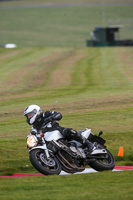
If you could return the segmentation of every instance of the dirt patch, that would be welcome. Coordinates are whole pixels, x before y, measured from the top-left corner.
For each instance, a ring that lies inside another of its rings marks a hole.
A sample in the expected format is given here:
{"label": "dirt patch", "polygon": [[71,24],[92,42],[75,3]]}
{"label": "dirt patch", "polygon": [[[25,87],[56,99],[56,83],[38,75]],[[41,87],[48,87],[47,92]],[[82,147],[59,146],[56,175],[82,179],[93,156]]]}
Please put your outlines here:
{"label": "dirt patch", "polygon": [[16,51],[12,51],[0,56],[0,61],[11,57],[16,55],[20,52],[17,50]]}
{"label": "dirt patch", "polygon": [[53,72],[50,77],[50,82],[49,80],[48,88],[52,88],[67,87],[71,84],[72,74],[73,71],[75,66],[76,66],[76,64],[79,60],[85,56],[86,55],[82,52],[84,51],[77,51],[79,52],[74,52],[67,57],[63,61],[62,60]]}
{"label": "dirt patch", "polygon": [[69,103],[61,104],[56,104],[49,106],[49,109],[56,110],[65,113],[74,113],[78,112],[95,111],[102,111],[106,110],[115,109],[127,108],[133,106],[133,95],[129,95],[123,96],[125,95],[119,95],[121,96],[110,97],[98,98],[94,98],[78,101],[73,102]]}
{"label": "dirt patch", "polygon": [[26,89],[30,88],[36,88],[45,83],[46,79],[48,79],[48,74],[53,67],[61,60],[65,57],[66,58],[70,52],[69,51],[67,52],[58,51],[56,52],[52,52],[48,54],[50,55],[45,56],[31,62],[26,65],[22,66],[20,66],[14,70],[11,69],[11,73],[9,70],[5,75],[5,77],[1,82],[1,87],[0,85],[1,90],[0,94],[2,95],[6,95],[11,93],[10,89],[11,90],[13,87],[13,93],[16,91],[21,90],[21,91],[26,88]]}
{"label": "dirt patch", "polygon": [[[132,94],[130,95],[125,95],[127,96],[122,95],[110,97],[97,98],[93,98],[82,100],[76,100],[72,102],[67,103],[63,103],[57,102],[56,104],[48,105],[47,103],[47,110],[52,110],[59,111],[65,113],[84,112],[88,110],[92,111],[103,110],[103,111],[108,109],[115,108],[119,109],[120,108],[124,108],[133,106],[133,96]],[[11,109],[7,108],[6,109],[2,109],[2,113],[0,113],[0,117],[5,117],[11,115],[22,115],[23,111],[22,112],[21,108],[15,108]],[[44,111],[45,113],[45,110]]]}

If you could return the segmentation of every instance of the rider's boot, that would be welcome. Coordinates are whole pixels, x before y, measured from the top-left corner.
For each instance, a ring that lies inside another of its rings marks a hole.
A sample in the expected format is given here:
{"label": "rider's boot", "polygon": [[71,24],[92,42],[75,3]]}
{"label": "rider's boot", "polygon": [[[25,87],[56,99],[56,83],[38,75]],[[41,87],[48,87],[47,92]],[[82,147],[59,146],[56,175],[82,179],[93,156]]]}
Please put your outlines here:
{"label": "rider's boot", "polygon": [[92,143],[80,134],[75,130],[71,129],[69,129],[69,132],[72,137],[78,141],[83,144],[83,146],[87,148],[87,152],[91,153],[95,148],[96,150],[96,148],[95,144]]}
{"label": "rider's boot", "polygon": [[79,136],[82,144],[83,144],[83,147],[86,147],[86,151],[89,153],[90,153],[96,149],[95,143],[92,143],[80,134]]}

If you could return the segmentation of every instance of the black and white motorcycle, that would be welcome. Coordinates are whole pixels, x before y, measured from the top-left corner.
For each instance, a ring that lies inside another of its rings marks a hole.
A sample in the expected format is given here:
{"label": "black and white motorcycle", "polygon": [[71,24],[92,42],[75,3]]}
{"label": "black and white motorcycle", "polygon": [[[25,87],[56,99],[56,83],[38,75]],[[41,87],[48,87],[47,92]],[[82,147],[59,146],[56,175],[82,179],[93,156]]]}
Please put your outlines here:
{"label": "black and white motorcycle", "polygon": [[[99,132],[99,135],[94,135],[91,131],[91,129],[86,128],[83,130],[79,131],[80,134],[88,140],[94,143],[94,141],[96,146],[95,150],[90,153],[87,150],[87,148],[83,148],[81,143],[78,142],[74,140],[69,140],[64,139],[63,135],[57,130],[50,132],[43,133],[39,133],[35,135],[29,134],[27,137],[27,147],[29,151],[29,157],[30,161],[34,167],[36,169],[41,173],[45,175],[61,174],[61,170],[62,170],[68,173],[72,173],[81,172],[85,170],[85,167],[89,165],[91,167],[97,171],[111,170],[115,167],[115,163],[114,159],[112,155],[107,149],[105,145],[105,140],[101,137],[102,131]],[[46,126],[46,127],[50,125],[49,122]]]}

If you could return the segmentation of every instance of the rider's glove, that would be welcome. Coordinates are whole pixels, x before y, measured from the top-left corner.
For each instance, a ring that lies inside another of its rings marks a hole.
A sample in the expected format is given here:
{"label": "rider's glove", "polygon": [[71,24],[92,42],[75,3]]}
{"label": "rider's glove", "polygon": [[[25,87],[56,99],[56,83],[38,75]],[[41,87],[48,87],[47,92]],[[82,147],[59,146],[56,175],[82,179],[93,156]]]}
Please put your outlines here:
{"label": "rider's glove", "polygon": [[31,129],[31,133],[32,135],[36,135],[37,134],[37,130],[36,129],[32,127]]}
{"label": "rider's glove", "polygon": [[77,135],[77,131],[71,128],[70,127],[69,132],[71,135],[72,136],[73,136]]}
{"label": "rider's glove", "polygon": [[44,121],[45,125],[46,124],[50,122],[52,122],[52,117],[50,116],[51,117],[47,117]]}

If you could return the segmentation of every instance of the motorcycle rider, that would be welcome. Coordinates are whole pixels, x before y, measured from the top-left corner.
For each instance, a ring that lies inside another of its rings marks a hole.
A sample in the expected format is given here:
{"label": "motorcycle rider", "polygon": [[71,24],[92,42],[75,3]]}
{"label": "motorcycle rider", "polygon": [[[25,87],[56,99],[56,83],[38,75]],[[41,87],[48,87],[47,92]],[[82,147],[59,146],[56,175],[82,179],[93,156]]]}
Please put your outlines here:
{"label": "motorcycle rider", "polygon": [[[47,111],[44,113],[43,113],[41,108],[37,105],[29,105],[29,106],[25,108],[24,113],[25,118],[26,116],[26,120],[29,125],[33,125],[31,129],[31,134],[36,134],[40,131],[42,131],[44,133],[48,131],[59,130],[66,139],[72,139],[76,140],[84,145],[84,147],[87,147],[89,152],[91,153],[95,147],[94,144],[93,144],[76,131],[71,128],[65,128],[60,126],[56,121],[58,121],[62,119],[62,114],[59,112],[51,111]],[[44,126],[48,123],[49,123],[50,124],[46,127]],[[48,122],[53,122],[51,123]]]}

